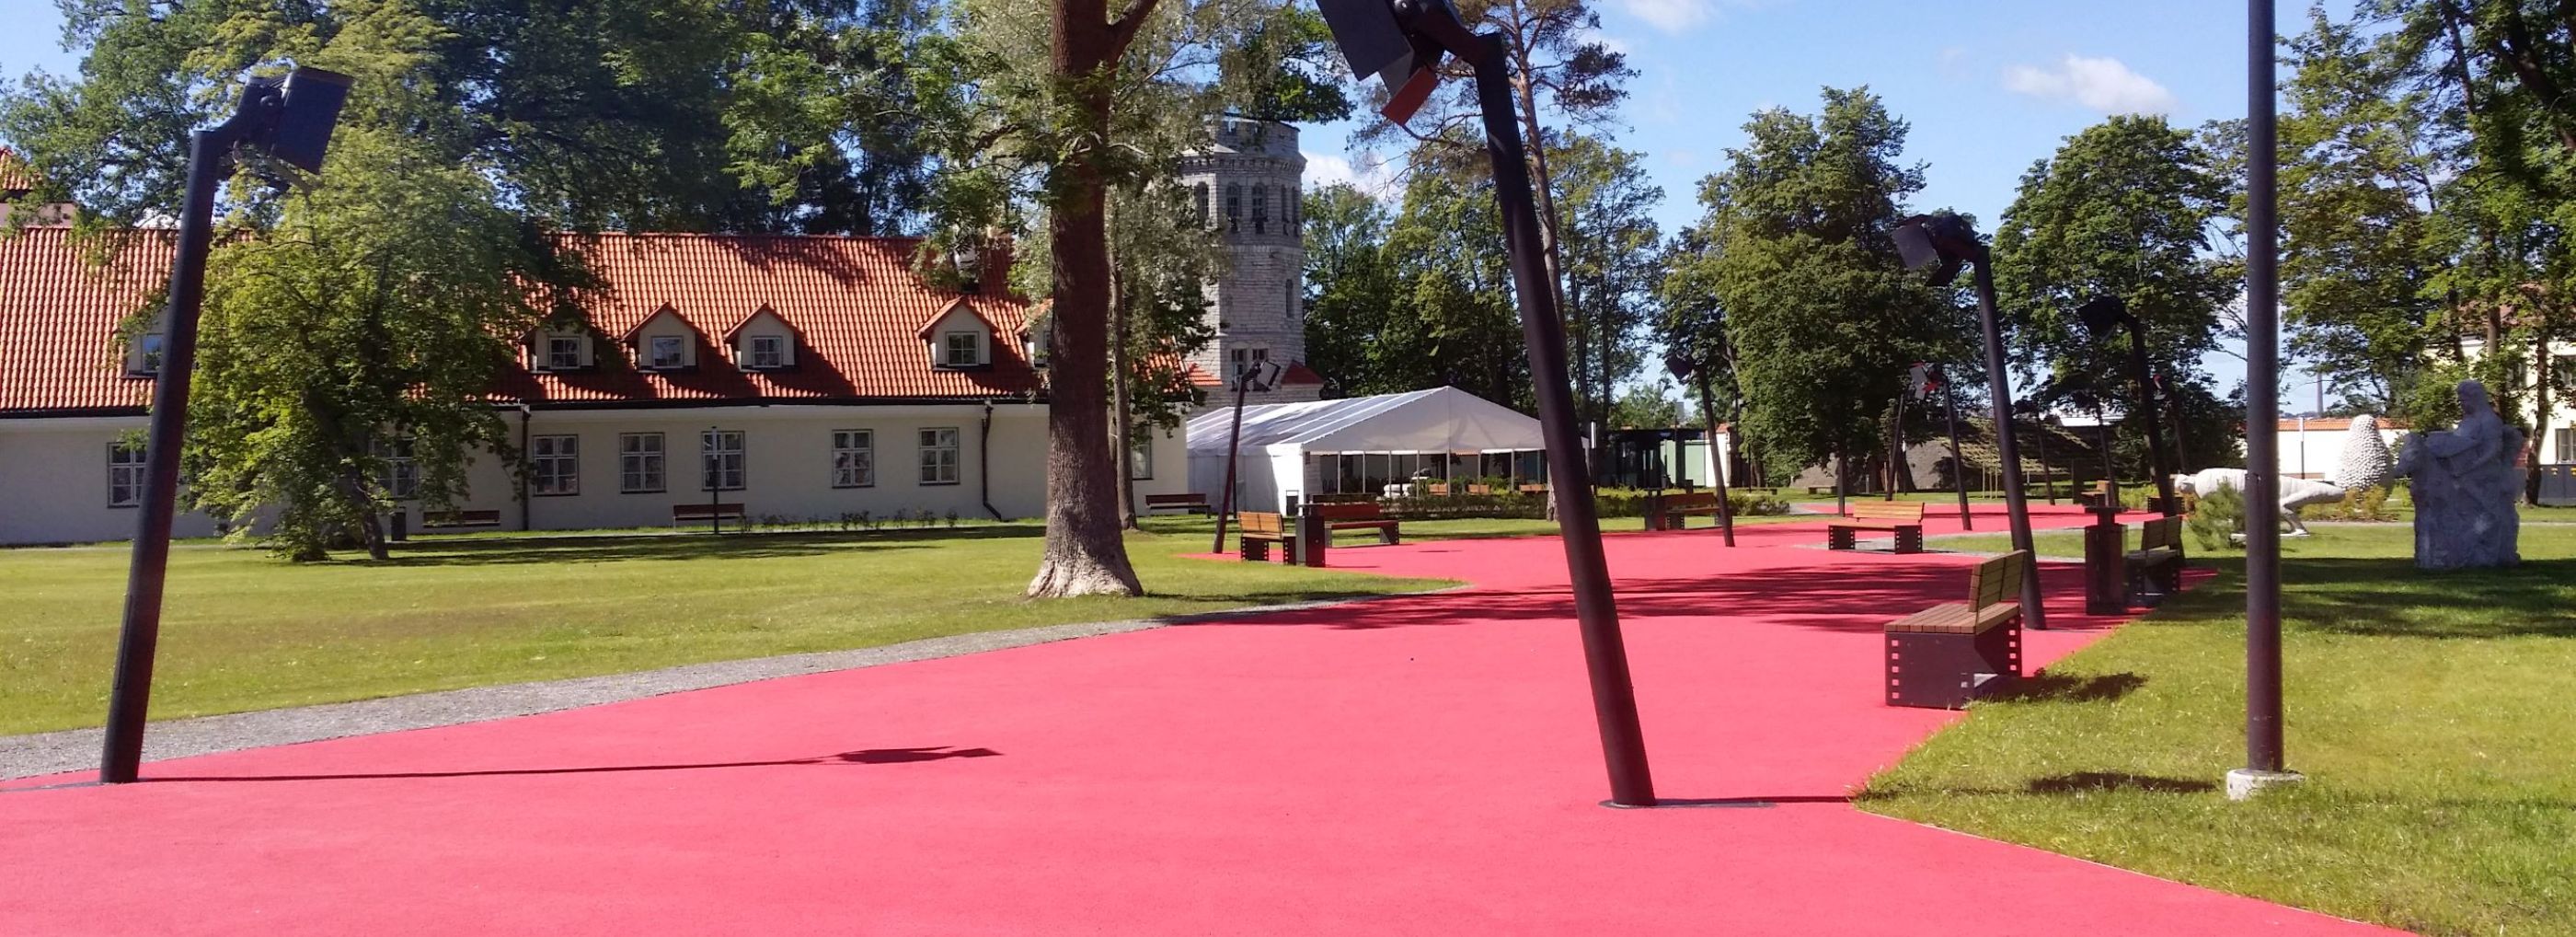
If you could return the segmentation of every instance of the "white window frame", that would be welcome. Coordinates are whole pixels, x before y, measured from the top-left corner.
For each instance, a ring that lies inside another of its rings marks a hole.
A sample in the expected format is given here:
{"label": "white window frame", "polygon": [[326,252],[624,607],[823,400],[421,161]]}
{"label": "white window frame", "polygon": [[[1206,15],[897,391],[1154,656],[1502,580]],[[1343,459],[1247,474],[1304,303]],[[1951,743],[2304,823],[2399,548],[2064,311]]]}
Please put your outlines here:
{"label": "white window frame", "polygon": [[786,367],[786,336],[770,334],[749,336],[746,348],[748,367],[759,370],[780,369]]}
{"label": "white window frame", "polygon": [[579,458],[580,454],[579,436],[574,434],[531,435],[529,453],[529,494],[534,497],[576,496],[580,494]]}
{"label": "white window frame", "polygon": [[[657,370],[678,369],[686,366],[686,345],[683,337],[674,335],[657,335],[646,337],[646,367]],[[666,347],[670,354],[666,361],[662,353]]]}
{"label": "white window frame", "polygon": [[158,375],[162,369],[166,354],[166,335],[155,332],[137,336],[134,366],[131,374],[148,376]]}
{"label": "white window frame", "polygon": [[107,460],[108,472],[107,506],[111,508],[133,508],[142,505],[148,474],[148,450],[145,444],[119,441],[109,443]]}
{"label": "white window frame", "polygon": [[555,371],[576,370],[582,367],[582,337],[574,335],[559,335],[549,334],[544,337],[544,370]]}
{"label": "white window frame", "polygon": [[832,487],[838,489],[875,487],[873,432],[869,429],[845,429],[832,431]]}
{"label": "white window frame", "polygon": [[384,473],[381,480],[388,497],[397,501],[417,499],[420,475],[415,449],[416,439],[412,434],[398,433],[375,441],[374,448],[377,456],[384,461]]}
{"label": "white window frame", "polygon": [[701,482],[699,490],[730,491],[744,490],[747,482],[747,437],[745,431],[716,429],[701,432]]}
{"label": "white window frame", "polygon": [[2557,459],[2559,463],[2576,463],[2576,428],[2561,427],[2555,429]]}
{"label": "white window frame", "polygon": [[1136,439],[1130,447],[1130,480],[1145,481],[1153,479],[1153,465],[1154,437],[1149,433]]}
{"label": "white window frame", "polygon": [[[984,365],[984,345],[982,333],[971,329],[943,331],[941,338],[941,366],[951,368],[966,368]],[[962,361],[960,355],[961,351],[965,353]],[[964,345],[960,344],[959,339],[964,339]]]}
{"label": "white window frame", "polygon": [[667,492],[667,447],[665,434],[658,432],[620,433],[619,447],[620,491],[629,494],[653,494]]}
{"label": "white window frame", "polygon": [[960,484],[962,475],[962,436],[957,427],[923,427],[917,433],[918,450],[919,484],[926,486],[943,486]]}
{"label": "white window frame", "polygon": [[1230,390],[1240,382],[1244,375],[1250,373],[1251,368],[1267,360],[1268,347],[1241,346],[1231,349],[1227,363],[1226,388]]}

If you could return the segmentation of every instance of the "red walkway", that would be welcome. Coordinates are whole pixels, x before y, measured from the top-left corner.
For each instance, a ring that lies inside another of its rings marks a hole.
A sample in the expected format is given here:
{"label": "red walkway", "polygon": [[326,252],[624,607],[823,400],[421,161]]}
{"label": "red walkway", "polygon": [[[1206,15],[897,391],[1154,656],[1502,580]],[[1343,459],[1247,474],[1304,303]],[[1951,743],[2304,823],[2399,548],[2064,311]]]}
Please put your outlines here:
{"label": "red walkway", "polygon": [[[1658,788],[1668,798],[1771,798],[1774,808],[1613,811],[1594,806],[1605,786],[1555,540],[1477,541],[1335,551],[1340,565],[1473,579],[1471,591],[738,686],[518,719],[149,764],[146,785],[0,794],[0,934],[1274,934],[2379,934],[2378,930],[1858,812],[1837,798],[1950,717],[1878,705],[1877,622],[1961,589],[1964,557],[1833,554],[1784,546],[1822,539],[1806,524],[1746,530],[1734,552],[1703,531],[1611,538]],[[2047,577],[2065,631],[2033,636],[2043,662],[2097,635],[2103,623],[2081,619],[2072,569]]]}

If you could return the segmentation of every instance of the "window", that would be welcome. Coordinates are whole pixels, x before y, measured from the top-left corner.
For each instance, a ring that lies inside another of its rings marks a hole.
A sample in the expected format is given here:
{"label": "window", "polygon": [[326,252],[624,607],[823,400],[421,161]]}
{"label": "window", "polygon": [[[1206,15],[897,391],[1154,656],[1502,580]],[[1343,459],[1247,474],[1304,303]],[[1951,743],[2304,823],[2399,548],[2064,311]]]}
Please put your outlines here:
{"label": "window", "polygon": [[666,490],[665,438],[663,433],[629,433],[620,435],[620,473],[621,491],[625,493],[660,493]]}
{"label": "window", "polygon": [[756,369],[770,369],[783,368],[786,363],[786,344],[785,337],[776,335],[762,335],[750,337],[750,367]]}
{"label": "window", "polygon": [[1198,183],[1193,186],[1194,203],[1198,220],[1203,230],[1212,222],[1211,216],[1210,189],[1206,183]]}
{"label": "window", "polygon": [[679,336],[653,336],[648,339],[647,367],[655,369],[676,369],[684,366],[684,351],[683,338]]}
{"label": "window", "polygon": [[1227,368],[1226,382],[1230,388],[1260,365],[1267,360],[1267,349],[1258,347],[1239,347],[1231,350]]}
{"label": "window", "polygon": [[832,485],[837,488],[873,487],[873,436],[871,430],[835,430],[833,434]]}
{"label": "window", "polygon": [[745,486],[744,431],[708,430],[702,434],[702,490],[742,490]]}
{"label": "window", "polygon": [[1283,231],[1293,233],[1299,229],[1302,224],[1302,204],[1297,189],[1293,186],[1282,186],[1282,201]]}
{"label": "window", "polygon": [[1299,318],[1301,311],[1302,294],[1301,283],[1295,279],[1291,279],[1285,285],[1285,313],[1287,320],[1293,322]]}
{"label": "window", "polygon": [[1251,209],[1253,228],[1256,233],[1266,232],[1267,210],[1267,195],[1269,187],[1265,185],[1257,185],[1253,187]]}
{"label": "window", "polygon": [[981,334],[974,331],[949,331],[943,334],[943,340],[941,364],[946,367],[956,368],[982,365]]}
{"label": "window", "polygon": [[1232,231],[1240,228],[1242,201],[1242,188],[1240,184],[1230,184],[1226,191],[1226,211],[1227,221],[1226,230]]}
{"label": "window", "polygon": [[578,460],[580,439],[573,435],[532,436],[530,453],[531,465],[530,490],[534,496],[566,496],[579,494]]}
{"label": "window", "polygon": [[1130,449],[1130,480],[1151,480],[1153,476],[1153,440],[1150,435],[1136,439]]}
{"label": "window", "polygon": [[409,434],[397,434],[376,441],[373,445],[376,456],[384,462],[384,473],[381,481],[387,496],[397,501],[417,498],[420,478],[419,468],[415,454],[415,438]]}
{"label": "window", "polygon": [[2576,428],[2560,428],[2555,430],[2557,463],[2576,463]]}
{"label": "window", "polygon": [[110,445],[108,456],[108,506],[113,508],[136,507],[142,503],[146,477],[147,451],[145,446],[139,443],[118,442]]}
{"label": "window", "polygon": [[159,373],[163,365],[166,337],[157,333],[140,335],[136,340],[136,344],[133,373],[139,375],[155,375]]}
{"label": "window", "polygon": [[927,428],[919,430],[920,483],[924,485],[949,485],[959,483],[960,449],[959,430],[955,428]]}
{"label": "window", "polygon": [[582,366],[582,355],[581,338],[577,336],[548,336],[545,341],[545,369],[550,370],[576,370]]}

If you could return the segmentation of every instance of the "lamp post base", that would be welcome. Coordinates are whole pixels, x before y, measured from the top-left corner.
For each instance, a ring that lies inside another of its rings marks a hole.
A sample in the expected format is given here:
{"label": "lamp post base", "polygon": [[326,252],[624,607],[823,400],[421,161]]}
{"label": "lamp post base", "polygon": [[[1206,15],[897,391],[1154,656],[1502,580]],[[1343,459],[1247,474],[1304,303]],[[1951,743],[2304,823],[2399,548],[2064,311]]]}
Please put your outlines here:
{"label": "lamp post base", "polygon": [[2225,777],[2225,793],[2230,801],[2247,801],[2264,789],[2304,782],[2304,775],[2293,771],[2272,772],[2246,768],[2230,770]]}

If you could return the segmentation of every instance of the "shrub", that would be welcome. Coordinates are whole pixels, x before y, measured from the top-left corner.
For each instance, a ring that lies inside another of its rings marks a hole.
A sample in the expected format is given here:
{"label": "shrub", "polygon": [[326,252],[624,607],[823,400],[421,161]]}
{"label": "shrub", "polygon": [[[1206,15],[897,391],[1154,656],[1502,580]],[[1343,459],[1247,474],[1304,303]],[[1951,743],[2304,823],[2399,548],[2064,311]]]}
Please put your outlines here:
{"label": "shrub", "polygon": [[2394,521],[2397,514],[2388,504],[2392,492],[2384,487],[2375,486],[2357,491],[2348,490],[2341,500],[2333,504],[2308,505],[2301,509],[2301,518],[2308,520],[2326,520],[2376,522]]}
{"label": "shrub", "polygon": [[2231,486],[2222,485],[2215,491],[2200,493],[2186,522],[2186,527],[2204,551],[2237,548],[2236,538],[2245,531],[2245,507],[2242,495]]}

